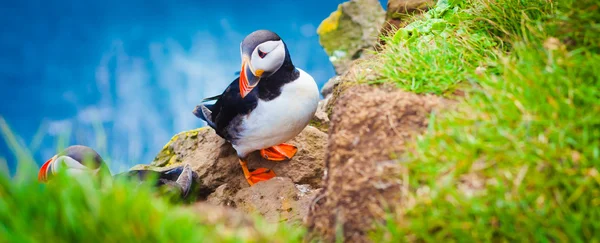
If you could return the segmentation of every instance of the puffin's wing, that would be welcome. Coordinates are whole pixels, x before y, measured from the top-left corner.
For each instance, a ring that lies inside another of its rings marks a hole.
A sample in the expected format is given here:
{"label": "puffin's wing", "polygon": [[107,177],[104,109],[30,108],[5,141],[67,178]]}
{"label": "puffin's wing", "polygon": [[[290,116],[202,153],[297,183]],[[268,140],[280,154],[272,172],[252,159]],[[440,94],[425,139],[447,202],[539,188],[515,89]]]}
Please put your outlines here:
{"label": "puffin's wing", "polygon": [[229,134],[228,128],[236,117],[248,114],[255,108],[258,102],[258,98],[257,91],[249,93],[245,98],[241,97],[239,89],[239,78],[236,78],[221,95],[208,98],[206,98],[211,100],[216,99],[215,104],[209,105],[199,104],[193,112],[196,116],[205,121],[222,137],[226,139],[229,139],[236,136],[235,134]]}
{"label": "puffin's wing", "polygon": [[186,197],[188,194],[190,190],[192,184],[193,176],[193,172],[188,163],[187,165],[184,165],[183,169],[180,174],[176,181],[177,185],[181,188],[182,193],[182,197]]}
{"label": "puffin's wing", "polygon": [[212,109],[213,105],[207,105],[201,104],[196,106],[194,110],[192,112],[195,116],[207,122],[208,125],[214,129],[216,129],[216,126],[212,119]]}

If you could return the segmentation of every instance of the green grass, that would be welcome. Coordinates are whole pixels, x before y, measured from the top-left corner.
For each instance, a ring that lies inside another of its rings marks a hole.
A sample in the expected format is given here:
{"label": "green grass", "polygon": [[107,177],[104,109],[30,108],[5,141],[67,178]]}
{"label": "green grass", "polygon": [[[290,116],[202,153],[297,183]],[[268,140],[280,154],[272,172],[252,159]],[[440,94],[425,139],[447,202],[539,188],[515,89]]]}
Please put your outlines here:
{"label": "green grass", "polygon": [[[387,60],[382,67],[384,75],[379,82],[392,82],[405,89],[420,93],[431,92],[442,94],[457,88],[460,83],[467,84],[465,100],[455,110],[436,115],[427,133],[421,137],[403,163],[407,167],[410,193],[405,197],[410,206],[394,215],[374,236],[377,240],[442,242],[453,241],[600,242],[600,88],[600,6],[598,1],[500,0],[471,0],[467,1],[452,1],[446,13],[427,16],[414,25],[446,23],[435,31],[407,35],[403,29],[388,40],[389,48],[382,53]],[[486,68],[475,72],[478,65]]]}
{"label": "green grass", "polygon": [[267,242],[300,242],[305,229],[284,224],[268,224],[260,217],[251,215],[254,226],[246,227],[232,228],[226,219],[208,223],[208,216],[216,212],[207,212],[200,214],[191,210],[187,205],[175,204],[165,197],[159,196],[159,192],[146,184],[140,185],[131,182],[104,178],[100,181],[87,178],[68,177],[61,173],[48,184],[37,183],[37,167],[28,151],[11,132],[8,126],[0,116],[0,127],[5,140],[16,156],[19,163],[17,173],[12,179],[6,173],[0,173],[0,242]]}
{"label": "green grass", "polygon": [[491,51],[499,44],[496,40],[489,36],[483,28],[470,28],[465,22],[472,21],[476,16],[472,9],[463,7],[469,3],[460,2],[450,5],[445,1],[440,1],[435,8],[405,27],[397,31],[393,36],[383,37],[388,44],[385,50],[378,54],[378,60],[381,64],[378,71],[382,75],[373,83],[386,83],[393,82],[400,88],[417,93],[428,93],[443,94],[450,93],[456,89],[458,84],[471,79],[471,74],[479,67],[487,66],[496,61],[496,53]]}

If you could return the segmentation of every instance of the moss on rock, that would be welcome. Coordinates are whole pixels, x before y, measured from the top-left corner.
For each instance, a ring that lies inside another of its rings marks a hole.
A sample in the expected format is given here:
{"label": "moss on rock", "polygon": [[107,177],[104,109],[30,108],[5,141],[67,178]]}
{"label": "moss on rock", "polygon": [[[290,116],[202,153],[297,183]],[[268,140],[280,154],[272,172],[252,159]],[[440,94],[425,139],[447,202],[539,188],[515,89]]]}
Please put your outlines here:
{"label": "moss on rock", "polygon": [[317,30],[320,42],[328,55],[335,68],[337,74],[341,74],[345,72],[352,61],[361,57],[365,49],[370,49],[376,44],[379,31],[383,24],[385,17],[385,13],[379,1],[375,0],[352,0],[339,5],[337,10],[333,13],[321,23]]}
{"label": "moss on rock", "polygon": [[166,144],[151,163],[151,165],[160,167],[164,167],[176,164],[182,161],[175,155],[173,144],[178,143],[188,139],[192,139],[196,138],[201,131],[206,129],[209,127],[203,127],[187,131],[181,132],[173,136],[170,141]]}

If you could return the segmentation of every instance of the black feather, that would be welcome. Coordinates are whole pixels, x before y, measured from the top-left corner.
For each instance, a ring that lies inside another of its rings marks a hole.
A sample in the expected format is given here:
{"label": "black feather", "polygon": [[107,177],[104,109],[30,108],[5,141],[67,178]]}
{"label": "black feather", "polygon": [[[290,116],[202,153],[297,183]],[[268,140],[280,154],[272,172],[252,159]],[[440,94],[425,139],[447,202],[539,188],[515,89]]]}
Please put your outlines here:
{"label": "black feather", "polygon": [[210,101],[218,100],[221,96],[222,95],[216,95],[216,96],[205,98],[200,102],[202,103]]}
{"label": "black feather", "polygon": [[242,98],[239,92],[239,78],[234,80],[220,96],[214,105],[206,106],[211,112],[211,119],[215,126],[213,127],[218,135],[230,141],[234,140],[237,136],[234,125],[232,121],[239,116],[248,114],[256,107],[258,100],[258,90],[253,90],[244,98]]}

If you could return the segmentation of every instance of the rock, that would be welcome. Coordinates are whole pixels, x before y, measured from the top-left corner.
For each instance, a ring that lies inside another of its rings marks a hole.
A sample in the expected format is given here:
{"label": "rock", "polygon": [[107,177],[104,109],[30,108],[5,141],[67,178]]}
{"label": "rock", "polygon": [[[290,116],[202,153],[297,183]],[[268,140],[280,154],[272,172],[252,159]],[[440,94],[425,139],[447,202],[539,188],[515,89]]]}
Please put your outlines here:
{"label": "rock", "polygon": [[[299,235],[292,233],[292,235],[289,234],[290,227],[276,224],[268,223],[263,220],[259,220],[253,215],[228,207],[211,205],[203,202],[199,202],[188,207],[191,210],[181,211],[181,213],[195,212],[197,216],[195,220],[198,224],[210,226],[205,231],[206,237],[199,239],[192,239],[186,240],[192,242],[287,242],[293,238],[292,242],[297,242]],[[216,230],[219,233],[212,232]]]}
{"label": "rock", "polygon": [[426,11],[435,6],[436,2],[435,0],[388,0],[387,7],[386,20],[402,20],[402,18],[406,18],[413,14],[418,13],[422,13]]}
{"label": "rock", "polygon": [[436,4],[436,0],[388,0],[386,18],[386,22],[382,30],[383,35],[388,35],[389,32],[395,29],[400,28],[405,26],[410,18],[415,15],[421,14],[432,8]]}
{"label": "rock", "polygon": [[331,95],[324,99],[319,102],[317,110],[310,124],[315,127],[324,132],[327,132],[329,125],[330,120],[329,119],[326,108],[328,103],[331,98]]}
{"label": "rock", "polygon": [[321,23],[317,30],[321,44],[330,58],[338,75],[345,72],[352,61],[361,57],[366,49],[372,49],[377,42],[379,32],[385,20],[385,12],[378,0],[351,0],[339,5],[337,10],[333,13]]}
{"label": "rock", "polygon": [[229,187],[228,186],[227,184],[222,184],[224,185],[219,186],[213,193],[208,196],[206,202],[212,205],[221,206],[231,206],[231,207],[235,206],[234,201],[233,203],[233,198],[235,195],[236,191]]}
{"label": "rock", "polygon": [[337,84],[339,84],[341,80],[341,76],[337,75],[336,76],[328,80],[324,85],[321,90],[321,94],[326,98],[333,92],[333,90]]}
{"label": "rock", "polygon": [[239,210],[248,213],[259,213],[264,216],[266,221],[274,223],[283,221],[300,223],[307,214],[310,203],[317,191],[312,189],[309,185],[295,185],[289,178],[275,177],[273,179],[255,184],[254,186],[242,189],[235,195],[235,202]]}
{"label": "rock", "polygon": [[213,205],[205,202],[198,202],[189,206],[193,211],[197,212],[197,213],[203,224],[216,225],[223,225],[229,228],[239,230],[243,228],[249,231],[249,232],[256,233],[256,230],[253,219],[244,213],[229,207]]}
{"label": "rock", "polygon": [[427,129],[430,114],[433,110],[444,107],[446,100],[432,95],[424,96],[398,90],[394,87],[382,86],[355,85],[345,90],[338,99],[333,110],[329,132],[330,136],[326,161],[326,173],[323,190],[319,192],[306,220],[310,232],[327,242],[332,241],[343,231],[344,240],[351,242],[369,242],[368,233],[377,223],[384,223],[385,213],[403,205],[408,190],[401,180],[407,172],[395,158],[399,158],[406,149],[406,144],[412,142],[415,136]]}
{"label": "rock", "polygon": [[[200,128],[177,134],[171,140],[159,153],[151,164],[155,166],[170,166],[175,164],[184,163],[190,164],[192,169],[197,173],[199,184],[198,193],[204,198],[226,183],[228,188],[235,191],[249,186],[244,177],[235,151],[228,142],[221,138],[211,128]],[[327,141],[327,135],[316,128],[309,126],[290,142],[298,147],[298,152],[290,161],[276,162],[264,160],[257,151],[249,156],[248,167],[252,169],[262,167],[272,169],[278,176],[290,178],[294,183],[315,186],[320,185],[323,175],[325,148]]]}

